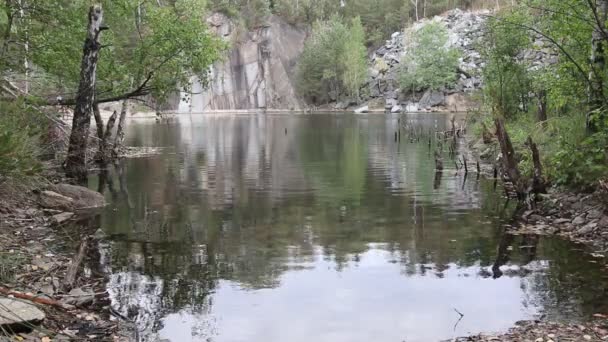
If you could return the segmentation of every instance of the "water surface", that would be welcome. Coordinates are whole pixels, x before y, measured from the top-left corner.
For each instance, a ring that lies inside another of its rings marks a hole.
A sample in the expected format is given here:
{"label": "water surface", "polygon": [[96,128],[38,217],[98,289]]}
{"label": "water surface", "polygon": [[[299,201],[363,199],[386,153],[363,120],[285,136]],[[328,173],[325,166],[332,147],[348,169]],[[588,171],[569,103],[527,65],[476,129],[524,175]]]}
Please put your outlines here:
{"label": "water surface", "polygon": [[[509,222],[510,207],[492,181],[457,173],[446,152],[446,171],[436,176],[433,157],[424,133],[448,128],[449,116],[428,114],[403,116],[303,115],[182,116],[161,124],[145,120],[129,122],[128,145],[162,147],[160,155],[126,160],[90,185],[102,188],[111,204],[100,220],[108,239],[102,246],[103,264],[111,275],[109,284],[115,308],[137,322],[144,340],[246,342],[436,341],[462,335],[505,330],[517,321],[543,316],[558,320],[581,320],[608,308],[604,289],[608,283],[600,267],[573,246],[557,239],[505,235],[503,226]],[[418,129],[419,142],[403,130],[400,141],[394,141],[399,123]]]}

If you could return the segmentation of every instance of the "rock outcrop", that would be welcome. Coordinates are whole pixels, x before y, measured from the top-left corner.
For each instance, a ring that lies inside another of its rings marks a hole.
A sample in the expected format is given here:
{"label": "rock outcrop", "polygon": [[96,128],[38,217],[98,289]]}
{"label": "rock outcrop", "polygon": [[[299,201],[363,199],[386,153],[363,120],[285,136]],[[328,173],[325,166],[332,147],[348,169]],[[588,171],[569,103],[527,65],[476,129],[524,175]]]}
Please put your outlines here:
{"label": "rock outcrop", "polygon": [[231,45],[226,58],[212,67],[208,76],[208,84],[204,85],[198,77],[191,78],[191,93],[182,93],[179,112],[204,112],[221,110],[268,109],[300,109],[301,105],[295,93],[295,71],[297,60],[302,51],[306,37],[306,31],[289,24],[276,16],[270,16],[266,25],[247,32],[233,22],[223,14],[215,13],[207,20],[212,30]]}
{"label": "rock outcrop", "polygon": [[[467,12],[456,9],[448,12],[443,16],[437,16],[431,19],[424,19],[416,23],[402,32],[395,32],[386,43],[372,54],[368,74],[368,81],[365,86],[368,90],[369,97],[364,100],[373,100],[384,99],[386,110],[392,110],[396,106],[400,106],[406,111],[418,111],[433,110],[438,107],[446,110],[465,111],[476,105],[468,95],[482,87],[481,71],[485,64],[478,49],[479,45],[484,34],[484,28],[488,12]],[[446,27],[449,36],[448,41],[449,45],[460,50],[462,56],[459,60],[457,82],[452,88],[437,92],[428,91],[418,94],[403,94],[399,88],[399,65],[407,50],[411,48],[411,38],[412,34],[431,22],[440,23]],[[520,61],[526,62],[530,69],[535,69],[557,62],[558,53],[539,37],[534,37],[533,47],[525,51],[518,56]]]}

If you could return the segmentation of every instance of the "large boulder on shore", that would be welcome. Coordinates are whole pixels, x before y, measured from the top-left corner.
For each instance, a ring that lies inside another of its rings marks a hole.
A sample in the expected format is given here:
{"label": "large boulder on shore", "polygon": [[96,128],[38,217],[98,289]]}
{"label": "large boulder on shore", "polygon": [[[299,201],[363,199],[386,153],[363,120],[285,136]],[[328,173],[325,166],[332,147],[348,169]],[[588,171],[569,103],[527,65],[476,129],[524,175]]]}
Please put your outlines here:
{"label": "large boulder on shore", "polygon": [[99,208],[106,205],[105,199],[103,195],[84,187],[67,184],[57,184],[45,191],[41,191],[39,203],[43,208],[66,211],[71,211],[84,209]]}
{"label": "large boulder on shore", "polygon": [[445,103],[445,96],[443,92],[439,91],[427,90],[424,94],[422,98],[419,102],[420,109],[421,108],[429,108],[437,106],[442,105]]}
{"label": "large boulder on shore", "polygon": [[369,111],[369,107],[368,105],[364,105],[364,106],[358,108],[353,111],[357,114],[361,114],[368,113]]}

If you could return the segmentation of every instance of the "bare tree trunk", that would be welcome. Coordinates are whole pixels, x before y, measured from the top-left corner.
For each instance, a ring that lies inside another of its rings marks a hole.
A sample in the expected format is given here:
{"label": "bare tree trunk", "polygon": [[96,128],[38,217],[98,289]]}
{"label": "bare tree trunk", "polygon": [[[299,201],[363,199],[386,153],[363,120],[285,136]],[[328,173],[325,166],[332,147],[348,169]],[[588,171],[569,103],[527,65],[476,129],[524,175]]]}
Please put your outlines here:
{"label": "bare tree trunk", "polygon": [[112,135],[112,131],[117,117],[117,113],[115,110],[112,115],[108,120],[106,129],[104,137],[100,140],[99,151],[99,161],[105,164],[109,160],[108,145]]}
{"label": "bare tree trunk", "polygon": [[418,0],[410,0],[411,4],[414,5],[415,9],[416,22],[417,21],[419,20],[418,7]]}
{"label": "bare tree trunk", "polygon": [[543,122],[547,120],[547,98],[546,91],[544,90],[540,90],[537,95],[538,99],[538,104],[537,121],[539,122]]}
{"label": "bare tree trunk", "polygon": [[87,154],[88,137],[90,125],[90,118],[95,100],[96,78],[97,64],[101,47],[100,40],[100,34],[104,27],[102,27],[103,13],[102,9],[100,5],[95,5],[90,7],[88,18],[87,36],[84,43],[79,86],[76,101],[73,118],[72,130],[69,143],[68,153],[65,166],[68,176],[75,177],[81,179],[85,179],[87,170]]}
{"label": "bare tree trunk", "polygon": [[103,120],[101,116],[98,103],[93,104],[93,112],[96,124],[97,137],[99,138],[100,144],[104,137],[104,127]]}
{"label": "bare tree trunk", "polygon": [[605,55],[604,57],[606,40],[605,41],[606,23],[608,15],[608,0],[597,0],[596,3],[595,13],[596,19],[595,27],[592,33],[592,44],[591,59],[592,69],[589,74],[590,85],[589,94],[589,99],[590,111],[587,116],[587,129],[591,132],[596,132],[599,128],[596,123],[592,122],[590,115],[597,111],[601,111],[604,104],[604,88],[603,76],[606,66]]}
{"label": "bare tree trunk", "polygon": [[426,18],[427,14],[427,0],[423,0],[423,18]]}
{"label": "bare tree trunk", "polygon": [[530,149],[532,154],[534,167],[532,184],[531,187],[530,192],[537,194],[542,193],[546,193],[546,182],[543,177],[542,170],[542,166],[539,151],[537,145],[533,141],[531,137],[529,136],[526,143]]}
{"label": "bare tree trunk", "polygon": [[114,143],[113,153],[113,157],[116,158],[119,156],[121,147],[123,146],[125,134],[124,130],[125,130],[127,111],[128,107],[128,103],[126,100],[122,102],[122,106],[118,125]]}
{"label": "bare tree trunk", "polygon": [[510,138],[505,128],[503,119],[499,118],[495,118],[496,134],[500,144],[502,155],[503,166],[509,180],[513,185],[520,201],[525,199],[525,183],[521,176],[517,159],[516,160],[514,149],[510,140]]}

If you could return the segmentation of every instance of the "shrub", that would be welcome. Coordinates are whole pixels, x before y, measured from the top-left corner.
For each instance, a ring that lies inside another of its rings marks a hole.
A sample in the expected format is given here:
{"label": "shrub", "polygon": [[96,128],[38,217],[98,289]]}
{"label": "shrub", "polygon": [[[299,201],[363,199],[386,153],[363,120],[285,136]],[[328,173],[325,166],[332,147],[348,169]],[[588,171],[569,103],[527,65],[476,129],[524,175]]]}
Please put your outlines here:
{"label": "shrub", "polygon": [[0,102],[0,184],[9,179],[15,179],[22,178],[34,175],[41,171],[41,165],[38,158],[40,150],[39,139],[46,126],[46,122],[38,111],[20,101],[15,101],[11,103],[7,102]]}
{"label": "shrub", "polygon": [[458,50],[448,46],[448,31],[442,24],[433,22],[426,25],[421,28],[414,34],[413,43],[404,57],[402,57],[402,66],[400,72],[400,84],[403,89],[410,89],[413,91],[419,91],[428,89],[437,90],[442,88],[451,86],[456,82],[458,62],[460,54]]}

